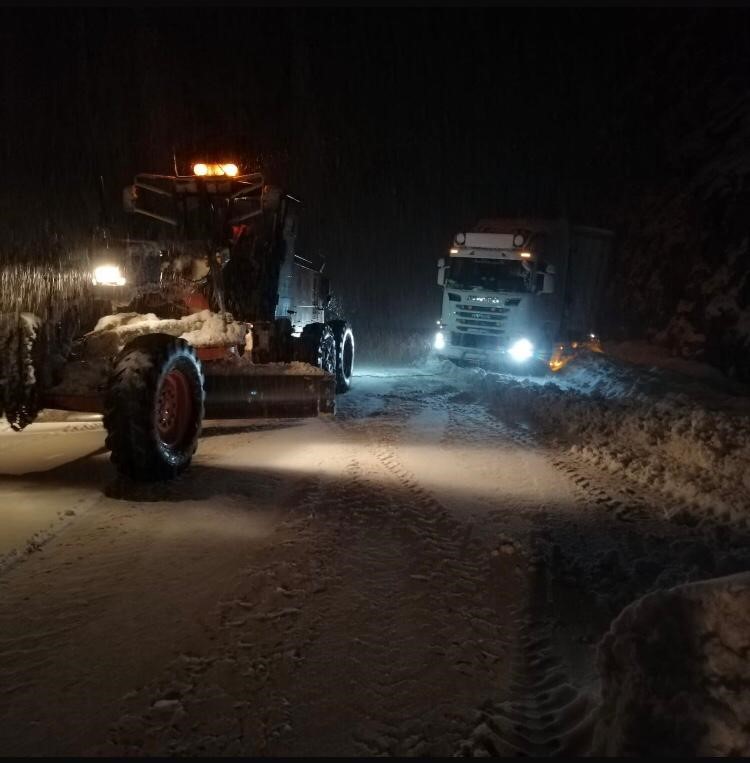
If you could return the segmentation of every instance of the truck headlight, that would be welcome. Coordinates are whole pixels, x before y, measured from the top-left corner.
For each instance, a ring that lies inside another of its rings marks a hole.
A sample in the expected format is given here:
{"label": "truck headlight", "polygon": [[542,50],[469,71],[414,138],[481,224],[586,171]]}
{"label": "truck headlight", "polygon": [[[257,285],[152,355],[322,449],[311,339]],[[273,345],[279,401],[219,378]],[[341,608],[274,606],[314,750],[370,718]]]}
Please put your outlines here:
{"label": "truck headlight", "polygon": [[532,357],[533,351],[533,345],[527,338],[522,338],[513,343],[509,349],[509,353],[513,360],[517,362],[523,362]]}
{"label": "truck headlight", "polygon": [[114,285],[121,286],[125,284],[126,280],[122,274],[120,267],[116,265],[101,265],[94,269],[92,280],[93,285]]}
{"label": "truck headlight", "polygon": [[434,347],[436,350],[440,350],[444,349],[445,345],[445,338],[443,332],[437,332],[435,336],[434,343]]}

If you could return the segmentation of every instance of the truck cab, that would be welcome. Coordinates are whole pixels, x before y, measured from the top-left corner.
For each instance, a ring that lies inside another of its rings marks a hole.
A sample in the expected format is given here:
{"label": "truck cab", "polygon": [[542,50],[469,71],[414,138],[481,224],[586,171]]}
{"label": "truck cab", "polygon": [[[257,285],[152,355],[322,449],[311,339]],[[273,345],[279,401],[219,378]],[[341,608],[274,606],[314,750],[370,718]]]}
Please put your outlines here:
{"label": "truck cab", "polygon": [[604,287],[613,238],[612,231],[569,224],[566,219],[512,218],[482,219],[469,231],[456,234],[446,257],[438,261],[438,283],[442,289],[442,310],[433,344],[438,356],[457,361],[529,371],[537,366],[558,370],[565,364],[561,358],[573,350],[596,339],[596,314]]}
{"label": "truck cab", "polygon": [[456,234],[447,258],[438,261],[438,283],[442,288],[442,310],[434,346],[439,355],[458,361],[491,364],[507,362],[526,364],[535,357],[541,358],[553,344],[557,329],[553,296],[555,292],[555,267],[550,260],[552,240],[549,227],[514,221],[486,220],[478,223],[473,230]]}

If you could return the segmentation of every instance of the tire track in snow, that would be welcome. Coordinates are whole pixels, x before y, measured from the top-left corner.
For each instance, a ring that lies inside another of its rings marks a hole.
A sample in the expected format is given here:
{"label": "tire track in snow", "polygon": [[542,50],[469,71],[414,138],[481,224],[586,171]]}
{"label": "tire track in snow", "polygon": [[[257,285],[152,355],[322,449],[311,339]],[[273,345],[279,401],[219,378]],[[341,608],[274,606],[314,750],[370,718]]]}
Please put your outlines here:
{"label": "tire track in snow", "polygon": [[543,455],[552,466],[570,480],[577,495],[579,503],[586,508],[599,507],[611,512],[614,517],[625,522],[647,521],[654,518],[652,505],[667,506],[668,510],[663,510],[662,516],[678,514],[684,507],[660,494],[656,496],[649,496],[641,485],[632,484],[627,480],[618,480],[613,476],[595,469],[559,448],[551,448],[531,432],[500,422],[488,413],[483,415],[474,408],[464,409],[460,416],[456,413],[455,419],[490,431],[494,437],[511,441],[522,447],[529,448]]}
{"label": "tire track in snow", "polygon": [[313,602],[322,595],[335,577],[313,541],[325,534],[315,527],[315,513],[324,490],[317,479],[306,479],[292,494],[288,502],[295,509],[278,526],[269,543],[242,566],[212,614],[206,616],[208,647],[194,653],[184,652],[166,666],[155,680],[123,699],[120,718],[112,727],[107,745],[95,753],[138,755],[261,755],[291,731],[291,703],[287,697],[305,660],[306,652],[318,637],[321,619]]}
{"label": "tire track in snow", "polygon": [[[386,488],[368,485],[365,477],[356,478],[349,491],[355,505],[367,505],[376,516],[388,515],[392,531],[404,539],[403,544],[409,550],[410,568],[394,575],[395,561],[376,555],[370,559],[371,577],[377,590],[375,609],[388,614],[368,619],[367,640],[374,647],[373,658],[376,667],[375,692],[382,698],[398,698],[400,704],[390,709],[391,717],[374,722],[368,733],[357,734],[358,752],[363,755],[390,754],[406,755],[447,754],[456,744],[467,722],[466,713],[472,702],[490,690],[497,678],[498,664],[505,661],[507,638],[502,620],[491,606],[489,555],[469,540],[470,527],[452,519],[445,507],[419,485],[417,477],[402,466],[390,441],[398,435],[389,425],[368,429],[369,448],[383,469],[395,479],[395,486]],[[444,672],[438,681],[434,666],[436,660],[446,663],[455,676],[456,698],[446,694]],[[403,618],[417,611],[423,624],[419,630],[410,632],[405,642],[397,641]],[[405,665],[393,670],[394,643],[411,656]],[[425,706],[424,695],[434,695],[433,706]],[[429,650],[424,649],[425,634],[429,634]],[[403,700],[412,692],[411,704]],[[352,427],[350,437],[358,434]]]}
{"label": "tire track in snow", "polygon": [[[488,691],[507,646],[502,630],[481,602],[487,595],[476,565],[465,559],[465,538],[460,525],[434,517],[435,506],[415,501],[414,488],[405,482],[388,485],[382,478],[386,468],[371,454],[364,463],[354,456],[343,466],[341,479],[306,485],[289,502],[291,535],[282,534],[241,573],[236,591],[225,597],[208,625],[215,647],[195,654],[183,654],[133,697],[126,699],[106,751],[121,754],[346,754],[446,754],[456,747],[468,720],[461,715]],[[298,548],[293,571],[287,554],[281,560],[278,547],[288,543]]]}
{"label": "tire track in snow", "polygon": [[[539,562],[540,556],[531,552],[528,569],[515,568],[519,578],[527,581],[526,603],[522,612],[513,618],[513,628],[517,635],[517,643],[513,653],[511,673],[506,682],[498,682],[495,693],[506,693],[508,698],[501,702],[487,700],[476,714],[476,724],[468,739],[459,745],[457,754],[466,756],[575,755],[585,753],[591,741],[597,704],[590,694],[581,690],[572,683],[564,661],[557,655],[553,640],[554,614],[547,599],[545,573],[532,565]],[[539,450],[539,445],[530,434],[481,417],[464,405],[456,405],[443,396],[428,400],[429,407],[448,411],[450,421],[445,443],[453,442],[456,435],[468,441],[476,441],[476,432],[485,436],[489,425],[492,436],[526,449]],[[416,483],[416,478],[400,464],[394,448],[381,441],[375,451],[381,461],[420,501],[446,514],[448,510]],[[574,485],[580,501],[591,503],[590,483]],[[547,460],[559,470],[563,461],[554,463],[546,451]],[[398,436],[394,431],[387,440],[397,444]],[[527,539],[519,541],[521,546],[531,545]]]}
{"label": "tire track in snow", "polygon": [[457,754],[466,757],[536,757],[579,756],[587,754],[592,741],[598,704],[593,696],[572,684],[563,660],[556,653],[552,623],[550,622],[544,570],[538,570],[530,576],[531,588],[528,602],[515,618],[518,637],[512,660],[511,676],[502,701],[488,700],[477,711],[475,725],[468,737],[459,745]]}

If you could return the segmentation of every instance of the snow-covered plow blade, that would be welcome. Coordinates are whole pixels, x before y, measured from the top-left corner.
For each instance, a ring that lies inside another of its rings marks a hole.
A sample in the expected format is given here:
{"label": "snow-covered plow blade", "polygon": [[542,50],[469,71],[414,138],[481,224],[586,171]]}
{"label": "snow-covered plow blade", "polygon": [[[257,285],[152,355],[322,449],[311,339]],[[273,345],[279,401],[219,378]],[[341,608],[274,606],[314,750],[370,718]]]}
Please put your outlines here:
{"label": "snow-covered plow blade", "polygon": [[212,375],[209,366],[206,370],[205,385],[205,418],[225,419],[314,417],[320,414],[335,413],[335,377],[328,375],[261,374],[250,376],[224,375]]}
{"label": "snow-covered plow blade", "polygon": [[[242,376],[211,375],[208,371],[205,377],[205,417],[215,419],[288,418],[314,417],[323,414],[335,413],[335,376],[309,375],[265,374],[248,377]],[[79,412],[104,413],[104,395],[94,393],[84,394],[61,394],[52,392],[43,396],[42,407]]]}

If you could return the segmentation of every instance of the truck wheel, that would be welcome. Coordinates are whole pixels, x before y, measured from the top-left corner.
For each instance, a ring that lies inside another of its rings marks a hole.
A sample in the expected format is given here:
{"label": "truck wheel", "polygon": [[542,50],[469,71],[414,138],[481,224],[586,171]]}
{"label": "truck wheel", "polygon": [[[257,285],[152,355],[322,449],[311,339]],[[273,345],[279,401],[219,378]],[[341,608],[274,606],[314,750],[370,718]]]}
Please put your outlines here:
{"label": "truck wheel", "polygon": [[347,325],[346,320],[329,321],[334,336],[336,348],[336,393],[345,393],[351,388],[353,371],[354,353],[354,345],[353,332]]}
{"label": "truck wheel", "polygon": [[187,468],[196,449],[204,412],[204,374],[193,348],[184,340],[163,334],[150,334],[135,338],[116,357],[105,398],[104,425],[107,431],[106,445],[111,451],[111,461],[122,475],[141,481],[153,481],[173,478]]}
{"label": "truck wheel", "polygon": [[320,368],[332,375],[336,373],[336,345],[333,332],[328,324],[320,323],[314,323],[304,326],[299,342],[300,353],[298,359]]}

